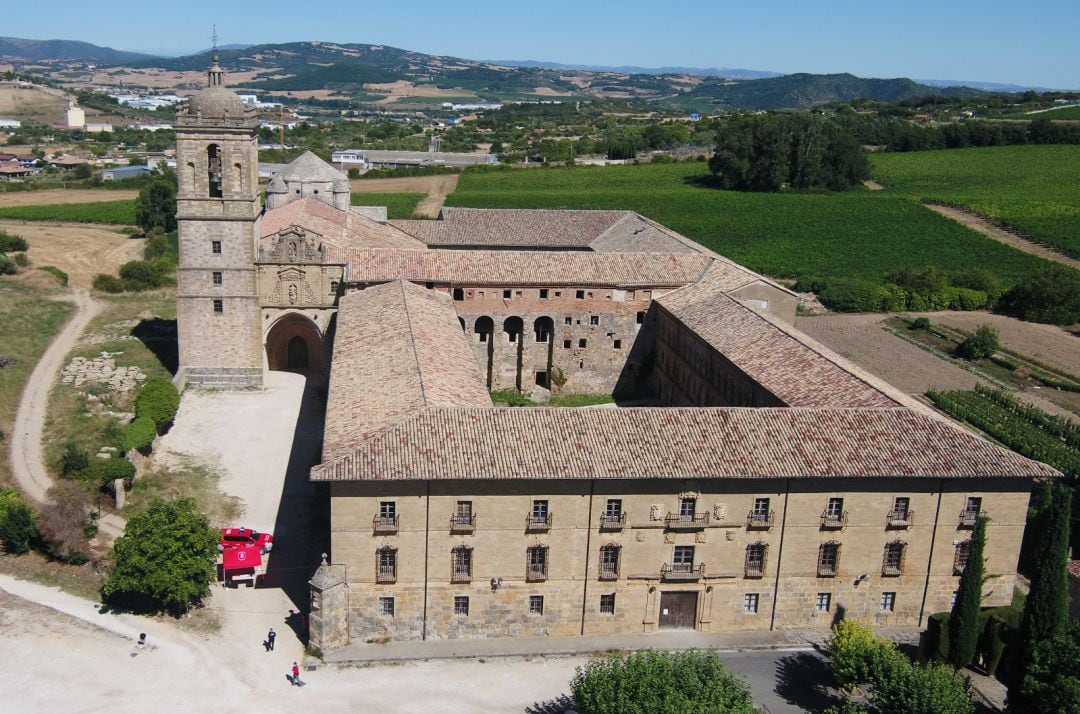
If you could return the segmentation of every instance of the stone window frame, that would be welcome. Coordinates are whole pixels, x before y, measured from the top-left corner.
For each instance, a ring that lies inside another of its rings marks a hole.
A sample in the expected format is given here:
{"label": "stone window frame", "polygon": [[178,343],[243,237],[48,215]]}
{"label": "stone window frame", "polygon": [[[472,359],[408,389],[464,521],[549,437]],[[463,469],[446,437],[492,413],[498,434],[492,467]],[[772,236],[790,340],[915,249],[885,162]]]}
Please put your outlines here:
{"label": "stone window frame", "polygon": [[470,613],[470,599],[468,595],[455,595],[453,598],[453,614],[456,616],[468,617]]}
{"label": "stone window frame", "polygon": [[744,565],[744,577],[751,578],[759,578],[764,577],[766,571],[767,565],[768,543],[759,540],[759,541],[746,545]]}
{"label": "stone window frame", "polygon": [[606,614],[615,615],[616,598],[616,593],[611,593],[607,594],[601,594],[600,597],[599,612],[602,614]]}
{"label": "stone window frame", "polygon": [[211,253],[215,255],[222,255],[222,241],[218,240],[211,240]]}
{"label": "stone window frame", "polygon": [[544,612],[544,595],[533,594],[528,596],[528,606],[530,615],[543,616]]}
{"label": "stone window frame", "polygon": [[891,577],[899,576],[903,574],[905,564],[907,547],[908,545],[905,541],[897,539],[886,543],[883,551],[882,570],[882,576]]}
{"label": "stone window frame", "polygon": [[890,613],[895,612],[896,599],[897,591],[883,591],[879,603],[879,612],[885,612]]}
{"label": "stone window frame", "polygon": [[458,545],[451,549],[451,582],[471,582],[473,575],[474,560],[473,555],[473,547],[466,545]]}
{"label": "stone window frame", "polygon": [[213,313],[219,315],[224,313],[224,304],[223,299],[216,298],[212,300],[212,307]]}
{"label": "stone window frame", "polygon": [[831,612],[832,596],[832,592],[817,592],[815,600],[815,612],[817,613],[826,614]]}
{"label": "stone window frame", "polygon": [[542,581],[548,579],[550,562],[549,553],[549,546],[542,544],[527,547],[526,558],[526,581]]}
{"label": "stone window frame", "polygon": [[601,546],[599,550],[599,564],[598,577],[602,580],[618,580],[620,575],[621,553],[622,545],[612,542]]}
{"label": "stone window frame", "polygon": [[219,287],[223,285],[223,271],[212,271],[212,285]]}
{"label": "stone window frame", "polygon": [[759,612],[760,600],[760,594],[756,592],[751,593],[744,593],[743,608],[743,614],[755,615]]}
{"label": "stone window frame", "polygon": [[382,546],[376,550],[375,566],[377,583],[396,583],[398,572],[398,557],[397,559],[398,548],[391,546]]}
{"label": "stone window frame", "polygon": [[379,615],[392,618],[395,617],[396,609],[395,600],[394,596],[379,596]]}
{"label": "stone window frame", "polygon": [[817,577],[837,577],[839,570],[839,566],[841,555],[842,545],[839,541],[833,540],[822,542],[819,546],[817,565]]}

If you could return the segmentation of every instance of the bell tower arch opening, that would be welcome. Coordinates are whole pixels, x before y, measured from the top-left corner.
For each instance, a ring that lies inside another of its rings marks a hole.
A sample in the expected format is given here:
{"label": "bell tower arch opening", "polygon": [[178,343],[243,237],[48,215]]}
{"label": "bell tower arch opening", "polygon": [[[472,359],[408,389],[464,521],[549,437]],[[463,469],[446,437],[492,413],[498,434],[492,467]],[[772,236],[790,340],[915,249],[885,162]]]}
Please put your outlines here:
{"label": "bell tower arch opening", "polygon": [[270,370],[293,371],[302,373],[310,377],[321,378],[325,377],[327,372],[326,353],[323,335],[318,326],[306,316],[296,313],[289,313],[275,320],[267,332],[265,340],[267,361]]}

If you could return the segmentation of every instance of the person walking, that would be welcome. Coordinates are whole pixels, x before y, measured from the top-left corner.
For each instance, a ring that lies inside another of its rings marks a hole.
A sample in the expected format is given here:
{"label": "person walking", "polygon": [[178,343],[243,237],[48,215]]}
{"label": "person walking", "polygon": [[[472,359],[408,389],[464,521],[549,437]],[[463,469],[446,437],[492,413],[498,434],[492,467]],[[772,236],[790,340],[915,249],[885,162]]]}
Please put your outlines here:
{"label": "person walking", "polygon": [[267,651],[273,651],[274,649],[276,634],[273,628],[270,628],[267,637]]}
{"label": "person walking", "polygon": [[292,667],[292,684],[295,686],[303,686],[304,683],[299,678],[300,670],[297,662],[294,661]]}

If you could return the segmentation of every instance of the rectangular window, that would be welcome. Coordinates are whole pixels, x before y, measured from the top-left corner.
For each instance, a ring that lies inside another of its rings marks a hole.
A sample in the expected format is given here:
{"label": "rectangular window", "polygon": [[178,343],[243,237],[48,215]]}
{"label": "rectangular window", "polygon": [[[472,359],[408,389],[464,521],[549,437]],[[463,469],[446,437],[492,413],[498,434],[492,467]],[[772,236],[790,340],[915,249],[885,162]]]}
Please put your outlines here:
{"label": "rectangular window", "polygon": [[377,565],[376,582],[381,583],[391,583],[396,582],[396,549],[388,547],[384,547],[377,550]]}
{"label": "rectangular window", "polygon": [[605,510],[605,517],[617,519],[621,517],[622,511],[622,499],[607,499]]}
{"label": "rectangular window", "polygon": [[211,249],[213,254],[222,254],[222,242],[219,240],[212,240],[211,243]]}
{"label": "rectangular window", "polygon": [[466,527],[475,525],[471,501],[457,501],[455,511],[453,518],[453,525],[458,526]]}
{"label": "rectangular window", "polygon": [[392,522],[396,515],[396,503],[393,501],[382,501],[380,504],[379,514],[380,512],[380,518],[389,520]]}
{"label": "rectangular window", "polygon": [[453,565],[452,578],[452,582],[468,582],[471,580],[472,566],[472,549],[466,546],[462,546],[452,549],[452,567]]}
{"label": "rectangular window", "polygon": [[544,607],[544,597],[541,595],[529,595],[529,610],[530,614],[539,615],[543,615]]}
{"label": "rectangular window", "polygon": [[572,346],[572,340],[563,340],[563,348],[566,349],[570,349]]}
{"label": "rectangular window", "polygon": [[695,546],[674,546],[673,553],[673,565],[680,566],[686,566],[688,570],[693,564]]}
{"label": "rectangular window", "polygon": [[826,515],[831,519],[839,519],[843,513],[843,505],[844,499],[842,498],[834,497],[829,499],[827,504]]}
{"label": "rectangular window", "polygon": [[598,326],[599,324],[599,316],[595,315],[591,315],[590,318],[590,325],[594,326]]}
{"label": "rectangular window", "polygon": [[744,568],[744,576],[753,578],[756,577],[760,578],[764,576],[767,544],[758,542],[748,545],[746,549]]}
{"label": "rectangular window", "polygon": [[613,343],[613,345],[614,349],[619,350],[620,350],[622,345],[622,341],[619,339],[615,339]]}
{"label": "rectangular window", "polygon": [[464,290],[461,288],[454,288],[452,292],[452,299],[455,301],[464,301]]}
{"label": "rectangular window", "polygon": [[533,499],[530,515],[530,525],[534,527],[541,527],[550,525],[549,516],[549,505],[547,500],[543,500]]}
{"label": "rectangular window", "polygon": [[223,313],[223,299],[213,299],[213,312],[219,314]]}
{"label": "rectangular window", "polygon": [[886,576],[900,576],[903,572],[904,556],[906,547],[906,543],[902,541],[894,541],[886,544],[883,557],[882,574]]}
{"label": "rectangular window", "polygon": [[454,610],[454,614],[456,615],[469,616],[469,596],[454,596],[453,604]]}
{"label": "rectangular window", "polygon": [[395,606],[394,597],[379,597],[379,613],[383,616],[393,617],[395,613]]}
{"label": "rectangular window", "polygon": [[548,289],[540,289],[539,292],[539,298],[542,299],[548,299]]}
{"label": "rectangular window", "polygon": [[824,593],[817,593],[816,598],[816,603],[815,607],[817,612],[822,613],[826,613],[830,612],[831,606],[831,593],[826,592]]}
{"label": "rectangular window", "polygon": [[880,605],[880,611],[885,612],[893,612],[895,607],[896,592],[883,592],[881,596]]}
{"label": "rectangular window", "polygon": [[601,546],[600,553],[600,567],[599,578],[605,580],[614,580],[618,578],[619,574],[619,563],[621,547],[616,544]]}
{"label": "rectangular window", "polygon": [[576,293],[576,299],[580,300],[585,298],[585,291],[583,290],[577,290]]}
{"label": "rectangular window", "polygon": [[214,271],[212,274],[212,281],[213,285],[217,286],[221,286],[223,283],[223,273],[219,271]]}
{"label": "rectangular window", "polygon": [[579,339],[578,344],[579,348],[586,348],[587,346],[587,340],[586,338],[583,338]]}
{"label": "rectangular window", "polygon": [[573,324],[573,320],[572,316],[565,316],[564,319],[564,324],[568,326],[570,326]]}
{"label": "rectangular window", "polygon": [[832,577],[837,575],[839,558],[840,546],[839,542],[831,541],[832,542],[822,543],[819,547],[819,553],[817,571],[818,577]]}
{"label": "rectangular window", "polygon": [[896,516],[898,520],[906,520],[906,517],[910,510],[910,497],[896,497],[894,500],[893,512]]}
{"label": "rectangular window", "polygon": [[967,497],[965,511],[969,513],[979,514],[982,509],[982,497]]}
{"label": "rectangular window", "polygon": [[748,593],[744,595],[744,614],[757,614],[759,605],[759,593]]}
{"label": "rectangular window", "polygon": [[680,501],[680,505],[679,516],[685,519],[692,519],[696,511],[696,498],[682,498]]}
{"label": "rectangular window", "polygon": [[640,325],[643,324],[645,317],[645,311],[640,311],[636,313],[636,324]]}
{"label": "rectangular window", "polygon": [[508,300],[512,298],[512,291],[508,289],[504,289],[506,290],[503,290],[503,299],[504,299]]}
{"label": "rectangular window", "polygon": [[527,548],[527,571],[526,575],[528,580],[543,580],[547,578],[547,546],[535,546]]}
{"label": "rectangular window", "polygon": [[600,597],[600,613],[605,614],[615,614],[615,599],[616,595],[613,593],[611,594],[602,594]]}

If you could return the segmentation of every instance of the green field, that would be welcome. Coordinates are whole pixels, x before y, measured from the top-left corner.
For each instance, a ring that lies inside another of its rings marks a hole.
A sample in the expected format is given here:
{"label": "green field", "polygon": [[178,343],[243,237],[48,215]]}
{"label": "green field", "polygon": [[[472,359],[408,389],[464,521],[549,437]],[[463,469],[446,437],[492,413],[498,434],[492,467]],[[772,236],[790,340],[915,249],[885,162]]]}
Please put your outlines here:
{"label": "green field", "polygon": [[967,207],[1039,241],[1052,245],[1075,257],[1080,257],[1080,146],[1067,145],[976,148],[920,152],[876,154],[871,157],[874,177],[893,193],[920,201],[931,200]]}
{"label": "green field", "polygon": [[1040,118],[1047,118],[1053,120],[1080,120],[1080,106],[1074,105],[1046,111],[1042,111],[1035,113],[1031,113],[1025,112],[1002,115],[1001,118],[1022,119],[1032,120]]}
{"label": "green field", "polygon": [[361,193],[353,192],[351,196],[351,204],[355,206],[387,206],[388,219],[408,219],[412,217],[417,205],[426,195],[425,193],[381,193],[377,192]]}
{"label": "green field", "polygon": [[991,240],[911,201],[882,192],[856,191],[839,194],[761,194],[721,191],[699,185],[695,180],[709,176],[703,163],[496,171],[465,171],[446,205],[467,207],[627,209],[637,211],[742,264],[774,277],[859,277],[878,281],[899,268],[934,264],[953,272],[977,266],[993,271],[1009,286],[1045,262]]}
{"label": "green field", "polygon": [[51,221],[129,225],[135,225],[135,202],[132,200],[89,203],[21,206],[0,208],[0,218],[7,219],[38,221]]}

